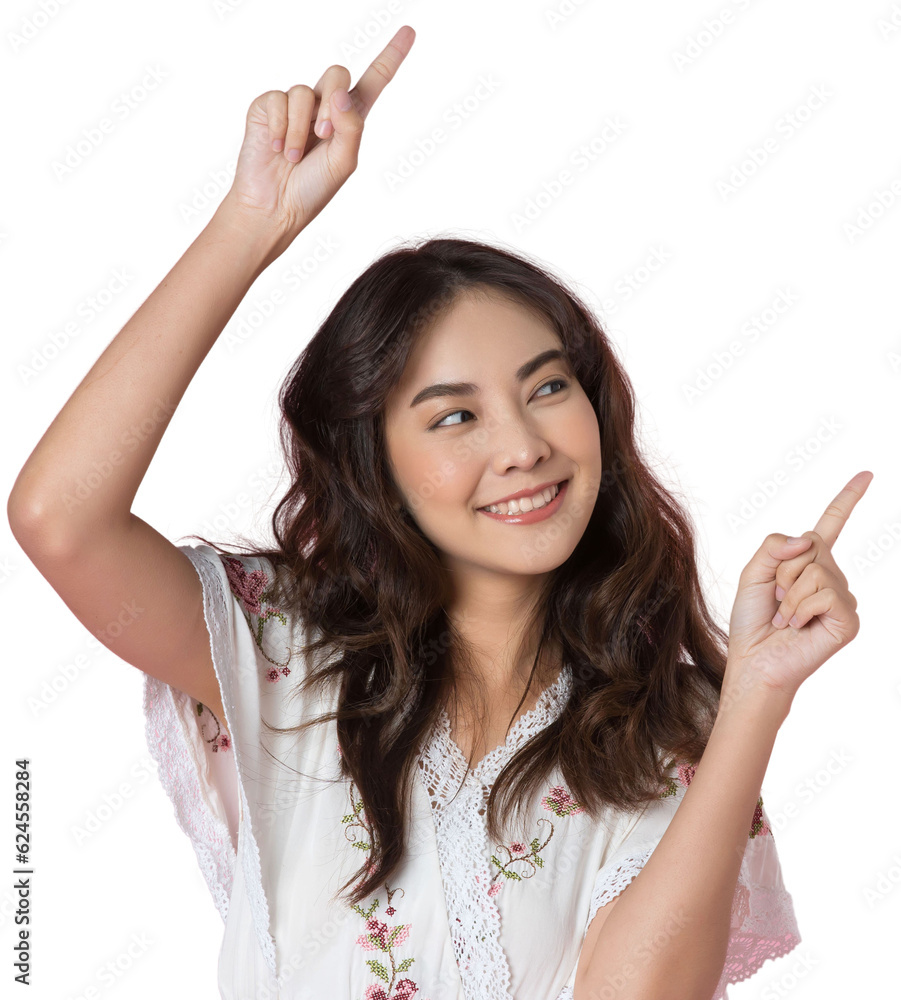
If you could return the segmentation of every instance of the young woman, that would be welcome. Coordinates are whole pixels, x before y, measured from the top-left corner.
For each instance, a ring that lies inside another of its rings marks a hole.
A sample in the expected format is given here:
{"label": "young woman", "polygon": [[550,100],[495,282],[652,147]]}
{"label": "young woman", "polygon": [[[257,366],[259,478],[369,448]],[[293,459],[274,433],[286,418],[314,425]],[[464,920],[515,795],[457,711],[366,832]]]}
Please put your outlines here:
{"label": "young woman", "polygon": [[[404,25],[351,90],[348,69],[331,65],[315,85],[264,93],[251,104],[234,183],[212,221],[101,356],[29,456],[9,500],[10,525],[24,550],[81,621],[123,659],[144,671],[148,741],[225,924],[218,974],[222,998],[459,1000],[717,997],[801,940],[760,793],[773,742],[801,683],[859,631],[856,603],[830,549],[872,474],[857,474],[801,538],[769,534],[743,572],[727,633],[713,622],[700,588],[690,520],[641,459],[635,439],[633,389],[598,321],[570,290],[532,260],[480,242],[441,237],[386,253],[353,282],[303,351],[281,389],[283,445],[293,483],[273,515],[275,546],[174,545],[129,510],[174,409],[246,290],[326,205],[356,167],[364,119],[412,47],[414,31]],[[71,487],[97,464],[112,470],[89,494],[76,498]],[[126,601],[143,609],[115,638],[106,628]],[[129,426],[149,419],[153,429],[132,449],[120,445]]]}

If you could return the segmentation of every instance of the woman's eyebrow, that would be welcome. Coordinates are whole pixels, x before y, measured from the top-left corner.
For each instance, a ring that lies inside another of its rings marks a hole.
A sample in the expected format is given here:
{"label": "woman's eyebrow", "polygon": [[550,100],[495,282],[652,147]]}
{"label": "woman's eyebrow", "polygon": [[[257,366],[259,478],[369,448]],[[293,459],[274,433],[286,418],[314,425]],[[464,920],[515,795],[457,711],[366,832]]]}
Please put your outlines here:
{"label": "woman's eyebrow", "polygon": [[[471,382],[459,382],[451,383],[443,382],[434,384],[422,389],[415,395],[410,404],[411,408],[428,399],[449,396],[469,396],[480,392],[479,387]],[[566,360],[565,352],[560,349],[549,349],[540,353],[519,367],[514,374],[518,382],[522,382],[548,363],[555,360]]]}

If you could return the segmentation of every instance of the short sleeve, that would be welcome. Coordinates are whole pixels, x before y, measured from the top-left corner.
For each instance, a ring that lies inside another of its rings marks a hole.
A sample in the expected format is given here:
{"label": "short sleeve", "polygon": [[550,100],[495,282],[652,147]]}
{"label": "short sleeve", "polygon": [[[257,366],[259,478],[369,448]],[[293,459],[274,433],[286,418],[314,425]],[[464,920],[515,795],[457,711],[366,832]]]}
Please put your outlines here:
{"label": "short sleeve", "polygon": [[[769,959],[784,956],[801,942],[791,896],[785,888],[774,838],[761,796],[754,813],[733,899],[730,937],[723,972],[712,1000],[727,1000],[726,986],[749,978]],[[659,798],[631,817],[619,830],[619,844],[598,873],[592,895],[589,923],[600,907],[617,896],[642,869],[666,830],[680,803],[695,771],[693,766],[679,764],[670,769],[666,785]]]}
{"label": "short sleeve", "polygon": [[202,584],[204,618],[226,718],[218,719],[211,709],[178,689],[145,673],[143,705],[148,749],[157,764],[159,781],[174,807],[177,822],[192,843],[202,873],[223,921],[227,916],[236,863],[242,863],[256,927],[264,941],[268,933],[268,911],[259,876],[259,856],[252,830],[241,830],[248,817],[245,776],[256,772],[254,758],[260,744],[260,711],[266,688],[290,674],[285,647],[287,616],[269,601],[274,572],[272,565],[265,557],[221,554],[207,544],[177,546],[193,564]]}

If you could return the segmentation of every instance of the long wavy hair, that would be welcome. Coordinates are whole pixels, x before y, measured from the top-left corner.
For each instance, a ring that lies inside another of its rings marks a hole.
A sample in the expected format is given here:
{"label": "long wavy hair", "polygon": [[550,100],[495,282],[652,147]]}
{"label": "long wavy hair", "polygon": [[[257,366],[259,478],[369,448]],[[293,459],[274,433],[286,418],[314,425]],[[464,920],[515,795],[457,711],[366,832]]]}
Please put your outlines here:
{"label": "long wavy hair", "polygon": [[340,887],[351,903],[364,900],[395,873],[403,858],[411,792],[420,746],[432,731],[474,654],[445,612],[451,591],[441,554],[409,515],[388,464],[383,418],[387,398],[399,381],[418,337],[462,295],[502,295],[541,316],[555,330],[598,419],[604,471],[594,509],[575,551],[547,575],[519,651],[536,649],[524,702],[544,649],[555,648],[572,672],[572,692],[558,719],[525,743],[500,772],[487,801],[488,836],[501,844],[509,817],[520,812],[557,764],[575,798],[594,820],[605,806],[633,810],[661,794],[672,761],[699,762],[717,714],[729,636],[711,617],[700,586],[690,517],[643,460],[635,439],[635,392],[599,320],[564,282],[526,256],[478,241],[447,237],[399,246],[374,261],[346,290],[291,368],[279,392],[281,443],[292,482],[271,516],[276,548],[243,547],[281,567],[271,600],[301,616],[314,639],[297,650],[307,666],[296,696],[316,687],[337,685],[336,710],[291,727],[266,727],[281,734],[299,734],[311,725],[337,722],[341,774],[358,788],[371,848],[367,861]]}

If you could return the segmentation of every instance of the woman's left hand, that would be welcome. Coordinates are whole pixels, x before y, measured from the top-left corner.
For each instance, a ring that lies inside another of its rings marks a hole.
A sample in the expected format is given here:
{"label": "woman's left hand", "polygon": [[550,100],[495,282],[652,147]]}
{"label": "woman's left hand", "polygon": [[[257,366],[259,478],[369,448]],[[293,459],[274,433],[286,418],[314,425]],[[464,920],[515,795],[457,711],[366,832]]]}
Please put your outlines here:
{"label": "woman's left hand", "polygon": [[728,659],[724,688],[766,687],[791,701],[801,684],[823,663],[859,633],[856,598],[849,592],[847,579],[835,563],[831,549],[853,509],[872,481],[873,473],[865,471],[854,476],[827,507],[812,531],[804,532],[800,543],[788,544],[785,534],[769,534],[742,573],[730,620]]}

